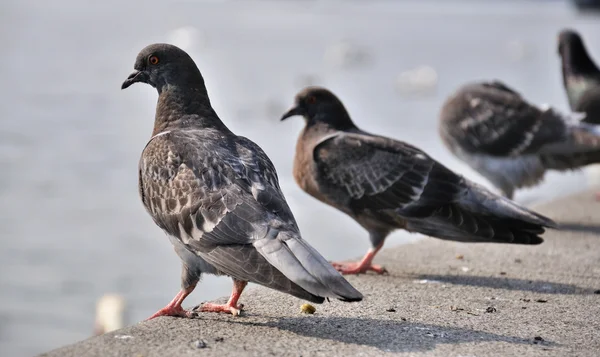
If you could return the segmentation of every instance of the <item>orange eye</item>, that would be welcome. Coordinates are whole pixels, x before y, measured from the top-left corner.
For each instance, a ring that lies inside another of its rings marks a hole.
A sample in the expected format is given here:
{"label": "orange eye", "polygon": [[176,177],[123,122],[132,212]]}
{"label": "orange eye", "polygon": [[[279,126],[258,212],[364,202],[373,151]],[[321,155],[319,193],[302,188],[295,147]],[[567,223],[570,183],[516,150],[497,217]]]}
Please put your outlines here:
{"label": "orange eye", "polygon": [[306,100],[308,104],[312,104],[316,103],[316,98],[313,96],[309,96]]}
{"label": "orange eye", "polygon": [[149,63],[153,65],[157,65],[159,62],[159,60],[157,56],[153,55],[149,57]]}

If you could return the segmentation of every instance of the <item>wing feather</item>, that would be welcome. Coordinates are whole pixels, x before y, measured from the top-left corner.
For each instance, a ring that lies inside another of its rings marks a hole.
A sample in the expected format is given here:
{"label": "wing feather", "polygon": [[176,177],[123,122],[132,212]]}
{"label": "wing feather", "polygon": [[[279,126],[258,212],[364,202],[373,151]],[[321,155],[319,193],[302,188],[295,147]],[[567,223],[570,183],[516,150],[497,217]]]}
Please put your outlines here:
{"label": "wing feather", "polygon": [[[314,149],[314,158],[319,174],[320,185],[330,192],[331,198],[348,197],[350,207],[354,210],[394,210],[403,216],[430,214],[441,205],[455,202],[467,189],[462,178],[431,158],[422,151],[408,144],[383,137],[356,133],[341,133],[322,142]],[[335,194],[340,191],[343,195]]]}
{"label": "wing feather", "polygon": [[[140,165],[140,190],[144,204],[158,225],[171,235],[182,241],[186,248],[197,254],[220,271],[231,276],[271,287],[311,301],[320,302],[325,297],[333,297],[347,300],[360,300],[363,296],[335,271],[304,265],[327,262],[315,250],[292,249],[299,245],[307,245],[300,236],[294,218],[279,188],[276,172],[271,162],[258,146],[245,138],[235,137],[229,141],[224,138],[215,141],[215,134],[205,130],[170,133],[155,139],[145,148]],[[336,283],[328,287],[329,280]]]}
{"label": "wing feather", "polygon": [[535,154],[545,147],[565,140],[568,134],[568,124],[564,117],[550,108],[541,109],[529,103],[518,93],[499,82],[470,84],[462,88],[444,104],[441,115],[442,128],[446,135],[459,143],[461,147],[470,152],[501,157],[514,157],[527,154]]}

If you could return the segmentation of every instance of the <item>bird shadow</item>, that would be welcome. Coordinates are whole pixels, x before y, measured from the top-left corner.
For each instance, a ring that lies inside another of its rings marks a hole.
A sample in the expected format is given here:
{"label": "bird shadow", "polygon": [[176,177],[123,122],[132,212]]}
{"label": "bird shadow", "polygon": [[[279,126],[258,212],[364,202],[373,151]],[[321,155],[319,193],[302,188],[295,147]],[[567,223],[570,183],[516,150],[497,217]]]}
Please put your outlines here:
{"label": "bird shadow", "polygon": [[591,233],[600,236],[600,224],[596,224],[592,223],[591,224],[572,222],[558,222],[558,229],[562,231],[568,231],[586,233]]}
{"label": "bird shadow", "polygon": [[241,320],[231,321],[237,324],[267,327],[288,331],[297,335],[324,340],[330,340],[350,344],[370,346],[386,352],[405,352],[434,350],[438,344],[456,344],[474,342],[493,341],[524,345],[558,346],[553,341],[538,341],[534,337],[526,338],[498,334],[458,327],[453,327],[394,320],[351,317],[322,317],[313,315],[302,317],[275,317],[267,322],[249,322]]}
{"label": "bird shadow", "polygon": [[426,274],[418,274],[415,279],[435,281],[449,284],[493,288],[498,289],[528,291],[537,293],[552,294],[583,295],[588,294],[594,294],[595,289],[584,288],[571,284],[555,283],[546,281],[521,279],[504,277],[492,277],[469,275],[448,275]]}

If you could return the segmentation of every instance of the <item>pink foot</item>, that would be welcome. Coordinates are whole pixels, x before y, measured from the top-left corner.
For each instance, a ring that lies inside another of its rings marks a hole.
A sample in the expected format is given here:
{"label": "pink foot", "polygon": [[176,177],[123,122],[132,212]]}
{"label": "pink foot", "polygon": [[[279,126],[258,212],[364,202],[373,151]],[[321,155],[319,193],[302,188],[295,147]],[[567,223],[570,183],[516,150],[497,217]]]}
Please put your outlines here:
{"label": "pink foot", "polygon": [[341,273],[346,275],[351,274],[358,274],[365,273],[368,271],[373,271],[378,274],[384,274],[388,273],[386,269],[379,265],[366,264],[362,262],[346,262],[344,263],[332,262],[333,267]]}
{"label": "pink foot", "polygon": [[160,316],[169,316],[178,317],[191,318],[193,313],[184,309],[180,306],[166,306],[166,307],[160,310],[146,320],[150,320]]}
{"label": "pink foot", "polygon": [[234,316],[239,316],[243,308],[243,304],[236,305],[227,303],[227,304],[204,303],[200,308],[199,311],[204,312],[230,313]]}

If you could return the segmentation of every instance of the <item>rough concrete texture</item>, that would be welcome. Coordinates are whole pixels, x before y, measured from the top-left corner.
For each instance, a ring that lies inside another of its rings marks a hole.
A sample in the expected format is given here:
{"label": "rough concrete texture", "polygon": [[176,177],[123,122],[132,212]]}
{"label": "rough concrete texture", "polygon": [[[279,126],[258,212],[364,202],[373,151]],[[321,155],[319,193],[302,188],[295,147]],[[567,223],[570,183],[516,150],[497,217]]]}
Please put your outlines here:
{"label": "rough concrete texture", "polygon": [[366,296],[362,303],[344,303],[337,301],[318,305],[315,315],[300,314],[303,301],[263,288],[252,288],[241,297],[246,306],[245,315],[238,318],[220,314],[202,314],[198,319],[160,318],[52,351],[43,356],[269,356],[386,356],[600,356],[600,218],[600,203],[595,201],[590,191],[540,206],[536,209],[562,223],[566,230],[549,232],[540,246],[522,246],[483,244],[463,244],[430,239],[383,251],[376,260],[390,270],[389,276],[352,276],[348,279]]}

